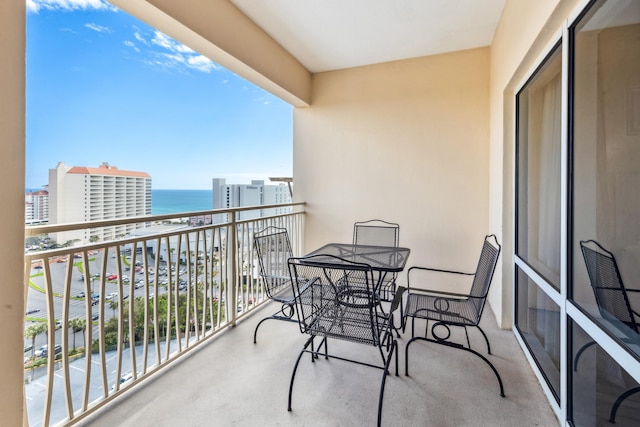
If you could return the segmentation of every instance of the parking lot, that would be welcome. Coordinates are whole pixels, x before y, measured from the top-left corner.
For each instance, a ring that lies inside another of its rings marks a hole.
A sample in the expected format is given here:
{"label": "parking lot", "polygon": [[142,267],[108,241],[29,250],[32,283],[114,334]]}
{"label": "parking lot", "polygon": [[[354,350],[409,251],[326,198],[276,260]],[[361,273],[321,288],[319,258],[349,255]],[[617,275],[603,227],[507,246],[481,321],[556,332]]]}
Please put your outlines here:
{"label": "parking lot", "polygon": [[[136,265],[131,265],[132,260],[130,256],[125,255],[119,260],[111,254],[106,261],[105,281],[101,280],[102,251],[96,251],[90,254],[88,266],[84,266],[80,257],[72,260],[71,278],[68,291],[69,295],[68,319],[76,318],[87,319],[87,324],[93,324],[95,337],[101,315],[105,322],[117,314],[117,307],[120,293],[124,301],[132,297],[161,295],[167,292],[170,272],[165,263],[160,263],[157,273],[152,266],[145,271],[141,257],[137,257]],[[30,281],[32,285],[28,290],[25,328],[36,323],[46,321],[47,317],[47,298],[43,291],[46,287],[44,269],[41,262],[32,264]],[[55,343],[61,343],[60,328],[63,315],[63,306],[68,260],[59,258],[49,263],[51,282],[51,289],[53,293],[53,317],[58,323],[55,333]],[[182,267],[176,272],[174,268],[171,274],[172,284],[177,278],[180,290],[186,290],[188,277],[186,268]],[[41,334],[36,337],[35,345],[36,349],[46,344],[47,334]],[[84,346],[84,334],[78,333],[76,337],[76,347]],[[32,345],[32,338],[25,338],[25,350]],[[121,261],[122,278],[118,277],[118,261]],[[146,264],[150,266],[155,265],[155,260],[150,258]],[[89,281],[85,282],[85,274],[89,274]],[[25,351],[25,357],[31,356],[31,352]],[[69,343],[74,338],[69,335]]]}

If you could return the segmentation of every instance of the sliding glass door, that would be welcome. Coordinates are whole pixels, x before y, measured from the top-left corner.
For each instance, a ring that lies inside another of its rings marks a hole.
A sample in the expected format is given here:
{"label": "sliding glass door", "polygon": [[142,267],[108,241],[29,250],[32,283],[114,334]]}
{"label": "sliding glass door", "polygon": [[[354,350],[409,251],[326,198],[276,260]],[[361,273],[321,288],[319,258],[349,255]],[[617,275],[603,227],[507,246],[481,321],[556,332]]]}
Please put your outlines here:
{"label": "sliding glass door", "polygon": [[[573,355],[572,363],[573,417],[576,425],[606,425],[615,420],[616,425],[640,425],[640,391],[638,380],[640,369],[632,360],[640,361],[640,314],[640,293],[640,275],[640,1],[609,0],[595,2],[570,29],[571,44],[570,57],[572,83],[570,87],[572,127],[571,132],[572,190],[571,209],[572,237],[570,243],[571,262],[569,298],[590,322],[582,324],[576,320],[571,323]],[[599,331],[614,343],[594,339]],[[624,368],[618,359],[618,354],[631,360]]]}
{"label": "sliding glass door", "polygon": [[559,416],[574,426],[640,425],[640,0],[595,0],[588,3],[558,35],[558,39],[522,85],[516,96],[516,132],[515,305],[515,331],[543,383]]}

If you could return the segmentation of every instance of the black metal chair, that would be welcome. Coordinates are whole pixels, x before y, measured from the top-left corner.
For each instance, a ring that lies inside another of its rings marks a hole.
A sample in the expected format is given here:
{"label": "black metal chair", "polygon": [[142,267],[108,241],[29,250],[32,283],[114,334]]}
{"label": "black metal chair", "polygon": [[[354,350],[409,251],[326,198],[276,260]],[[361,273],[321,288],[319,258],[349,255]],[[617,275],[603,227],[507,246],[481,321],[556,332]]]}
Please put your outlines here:
{"label": "black metal chair", "polygon": [[[627,292],[640,292],[640,289],[630,289],[625,287],[614,255],[594,240],[587,241],[580,241],[580,245],[590,281],[595,297],[597,306],[602,318],[612,323],[623,333],[627,335],[627,338],[622,338],[623,342],[639,344],[640,326],[636,318],[640,318],[640,314],[632,308]],[[640,392],[640,387],[634,387],[621,394],[614,403],[611,410],[609,421],[615,423],[616,414],[619,407],[625,399],[636,393]],[[593,340],[580,347],[574,359],[574,371],[576,371],[580,357],[587,348],[595,344]]]}
{"label": "black metal chair", "polygon": [[[353,244],[376,246],[384,246],[399,247],[399,224],[389,222],[382,220],[374,219],[369,221],[357,222],[354,225],[353,238]],[[380,278],[380,284],[379,291],[382,299],[389,302],[395,293],[397,273],[392,274],[386,273]]]}
{"label": "black metal chair", "polygon": [[[392,358],[395,353],[396,375],[398,375],[398,366],[397,343],[392,333],[391,314],[399,305],[403,290],[399,288],[389,313],[384,313],[380,307],[370,266],[352,262],[329,255],[316,255],[300,258],[290,258],[289,263],[290,273],[296,289],[296,310],[301,332],[310,336],[297,358],[291,377],[288,402],[288,408],[290,412],[295,377],[300,360],[305,353],[309,353],[313,363],[319,356],[351,362],[366,366],[377,368],[383,371],[381,381],[378,405],[378,415],[377,424],[380,425],[385,384]],[[379,352],[380,364],[374,364],[329,353],[328,342],[329,338],[333,338],[376,348]],[[314,340],[317,336],[321,338],[316,351]]]}
{"label": "black metal chair", "polygon": [[[403,320],[403,332],[410,317],[412,324],[412,338],[407,342],[405,351],[406,375],[409,375],[409,345],[418,340],[423,340],[465,350],[477,356],[490,366],[499,381],[500,395],[504,397],[503,383],[498,372],[490,361],[484,356],[471,348],[467,327],[475,327],[480,331],[486,341],[488,354],[491,354],[489,340],[479,324],[482,315],[490,285],[497,263],[501,248],[495,235],[489,235],[485,238],[477,267],[475,273],[470,273],[422,267],[412,267],[408,270],[407,281],[407,289],[408,293]],[[461,294],[431,290],[424,287],[414,287],[411,281],[412,273],[416,274],[420,271],[469,276],[473,278],[469,293]],[[467,346],[450,340],[452,326],[463,328],[466,336]],[[415,336],[415,319],[426,319],[425,336]],[[431,335],[429,337],[429,325],[432,320]],[[444,330],[438,334],[438,327]]]}
{"label": "black metal chair", "polygon": [[295,305],[293,291],[289,274],[287,260],[293,256],[289,237],[286,229],[273,226],[270,226],[254,234],[254,245],[259,262],[260,272],[265,292],[270,299],[281,304],[280,310],[270,316],[266,317],[259,322],[254,331],[254,343],[256,343],[258,329],[263,322],[270,319],[298,322],[294,317],[295,311]]}

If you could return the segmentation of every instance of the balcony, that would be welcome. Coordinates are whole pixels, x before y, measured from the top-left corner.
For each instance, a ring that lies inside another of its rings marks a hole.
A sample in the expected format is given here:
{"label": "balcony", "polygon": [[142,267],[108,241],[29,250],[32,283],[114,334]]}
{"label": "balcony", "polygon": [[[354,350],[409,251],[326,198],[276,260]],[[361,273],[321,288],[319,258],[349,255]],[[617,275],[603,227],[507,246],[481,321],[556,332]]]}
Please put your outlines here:
{"label": "balcony", "polygon": [[[334,360],[311,363],[304,358],[296,378],[292,413],[286,410],[288,386],[294,361],[305,340],[294,323],[267,321],[260,329],[257,344],[253,344],[253,331],[260,319],[278,309],[265,298],[258,276],[251,244],[253,231],[272,224],[288,227],[295,254],[301,254],[304,217],[303,204],[282,205],[292,213],[236,222],[240,210],[214,211],[230,214],[230,222],[219,224],[191,221],[192,226],[175,223],[177,217],[161,216],[96,223],[91,226],[113,226],[124,221],[149,223],[173,220],[173,226],[152,227],[145,233],[112,241],[27,254],[30,307],[41,304],[43,310],[27,315],[27,324],[44,323],[56,333],[36,337],[36,348],[44,341],[50,349],[60,344],[61,352],[31,359],[25,370],[25,390],[30,426],[84,423],[88,425],[203,425],[214,419],[218,425],[255,425],[266,422],[271,425],[370,425],[375,424],[379,371]],[[486,312],[483,321],[495,352],[491,359],[503,377],[506,398],[500,398],[497,381],[490,369],[465,353],[418,342],[411,347],[411,377],[404,376],[404,348],[409,331],[399,340],[400,375],[387,379],[383,415],[383,425],[512,425],[516,423],[550,425],[558,422],[511,331],[498,329],[493,312]],[[28,231],[29,235],[88,226],[80,225],[32,227]],[[333,348],[352,354],[363,349],[346,343],[332,342]],[[85,319],[91,327],[73,334],[75,318]],[[472,343],[482,349],[482,338],[471,334]],[[202,220],[206,213],[181,214]],[[81,295],[100,295],[94,299]]]}

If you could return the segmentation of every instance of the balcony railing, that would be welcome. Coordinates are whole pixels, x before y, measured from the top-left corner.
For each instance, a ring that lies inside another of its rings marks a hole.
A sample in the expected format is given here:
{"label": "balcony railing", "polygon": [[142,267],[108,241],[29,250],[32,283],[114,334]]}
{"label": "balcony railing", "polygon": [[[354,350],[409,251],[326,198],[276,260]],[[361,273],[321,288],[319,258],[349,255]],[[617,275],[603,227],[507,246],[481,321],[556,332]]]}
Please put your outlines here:
{"label": "balcony railing", "polygon": [[[46,426],[76,420],[99,408],[132,385],[148,378],[257,308],[267,300],[259,275],[252,243],[253,233],[271,225],[287,228],[289,232],[294,254],[301,255],[304,224],[304,203],[182,213],[175,215],[149,216],[87,223],[26,227],[26,237],[58,234],[79,230],[89,237],[91,230],[137,224],[145,226],[115,240],[72,245],[67,247],[30,252],[25,255],[25,298],[27,305],[25,328],[25,398],[30,424]],[[260,216],[261,212],[273,211],[277,208],[290,210],[285,214]],[[227,221],[214,223],[224,215]],[[35,393],[34,382],[40,385]]]}

